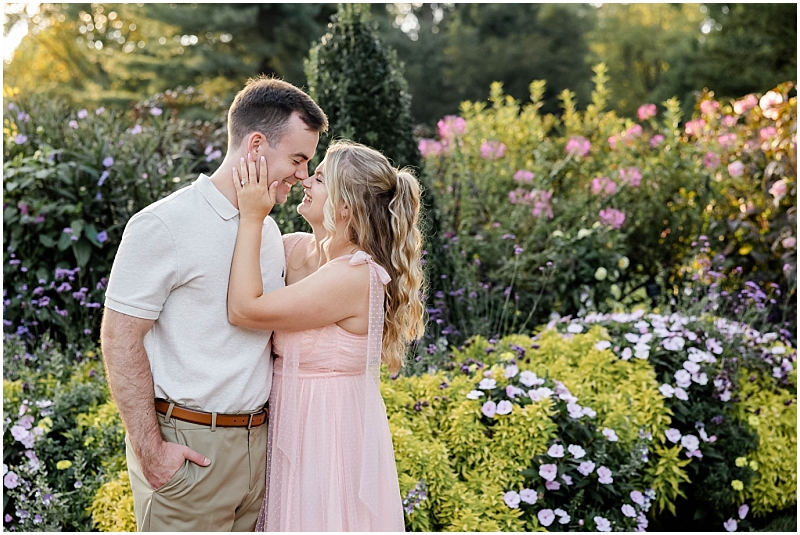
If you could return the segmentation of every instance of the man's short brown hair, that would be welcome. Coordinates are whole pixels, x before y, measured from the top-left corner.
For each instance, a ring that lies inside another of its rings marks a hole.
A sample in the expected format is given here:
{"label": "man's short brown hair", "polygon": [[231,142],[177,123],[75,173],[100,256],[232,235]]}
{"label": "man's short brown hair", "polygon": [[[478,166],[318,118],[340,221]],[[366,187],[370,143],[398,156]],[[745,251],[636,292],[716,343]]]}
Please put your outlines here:
{"label": "man's short brown hair", "polygon": [[289,117],[296,112],[309,129],[318,132],[326,132],[328,127],[328,120],[325,114],[309,95],[290,83],[270,76],[262,75],[249,79],[244,87],[236,96],[228,112],[229,147],[237,147],[247,135],[253,132],[260,132],[266,137],[269,144],[275,147],[286,133]]}

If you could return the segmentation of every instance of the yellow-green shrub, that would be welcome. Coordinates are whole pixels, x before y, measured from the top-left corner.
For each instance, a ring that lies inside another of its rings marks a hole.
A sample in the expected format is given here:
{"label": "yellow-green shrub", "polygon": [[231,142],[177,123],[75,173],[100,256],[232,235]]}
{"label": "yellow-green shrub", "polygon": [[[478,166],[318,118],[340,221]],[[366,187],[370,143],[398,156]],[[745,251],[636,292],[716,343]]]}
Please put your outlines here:
{"label": "yellow-green shrub", "polygon": [[117,477],[101,486],[95,495],[90,510],[94,527],[103,532],[136,532],[136,523],[134,513],[134,505],[130,482],[127,470],[122,470]]}

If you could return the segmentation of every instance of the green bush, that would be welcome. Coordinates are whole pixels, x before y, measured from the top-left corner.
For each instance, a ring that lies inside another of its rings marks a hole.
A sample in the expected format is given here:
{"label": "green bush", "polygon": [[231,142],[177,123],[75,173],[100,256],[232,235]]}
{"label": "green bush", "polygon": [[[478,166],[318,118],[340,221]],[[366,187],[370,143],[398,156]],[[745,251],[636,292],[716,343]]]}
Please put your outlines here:
{"label": "green bush", "polygon": [[221,120],[214,124],[176,120],[155,104],[122,111],[104,109],[72,111],[61,101],[18,98],[7,101],[7,108],[12,112],[4,116],[4,292],[4,323],[6,331],[34,335],[49,332],[70,341],[98,334],[99,309],[103,299],[106,280],[125,226],[130,217],[144,207],[194,180],[199,172],[208,171],[212,162],[220,158],[225,138]]}

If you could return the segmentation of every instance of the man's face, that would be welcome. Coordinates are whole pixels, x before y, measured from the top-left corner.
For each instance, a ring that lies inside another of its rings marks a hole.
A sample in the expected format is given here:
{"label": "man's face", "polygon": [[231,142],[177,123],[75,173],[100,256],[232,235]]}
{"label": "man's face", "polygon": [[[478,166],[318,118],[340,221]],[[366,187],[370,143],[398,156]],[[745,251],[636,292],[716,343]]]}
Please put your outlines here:
{"label": "man's face", "polygon": [[263,155],[266,157],[270,183],[278,180],[277,195],[277,202],[281,204],[285,203],[291,187],[299,181],[308,178],[308,163],[315,153],[319,137],[318,132],[309,130],[298,114],[294,113],[289,118],[287,131],[277,145],[273,147],[266,143]]}

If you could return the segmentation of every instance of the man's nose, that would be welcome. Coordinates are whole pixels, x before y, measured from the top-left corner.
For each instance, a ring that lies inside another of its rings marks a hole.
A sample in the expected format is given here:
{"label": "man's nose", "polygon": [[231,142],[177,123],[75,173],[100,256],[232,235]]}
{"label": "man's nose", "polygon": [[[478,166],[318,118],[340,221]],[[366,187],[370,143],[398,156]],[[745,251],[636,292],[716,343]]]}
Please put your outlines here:
{"label": "man's nose", "polygon": [[299,166],[297,171],[296,171],[295,175],[299,180],[304,181],[309,178],[308,168],[308,164],[304,164],[306,165],[301,165]]}

